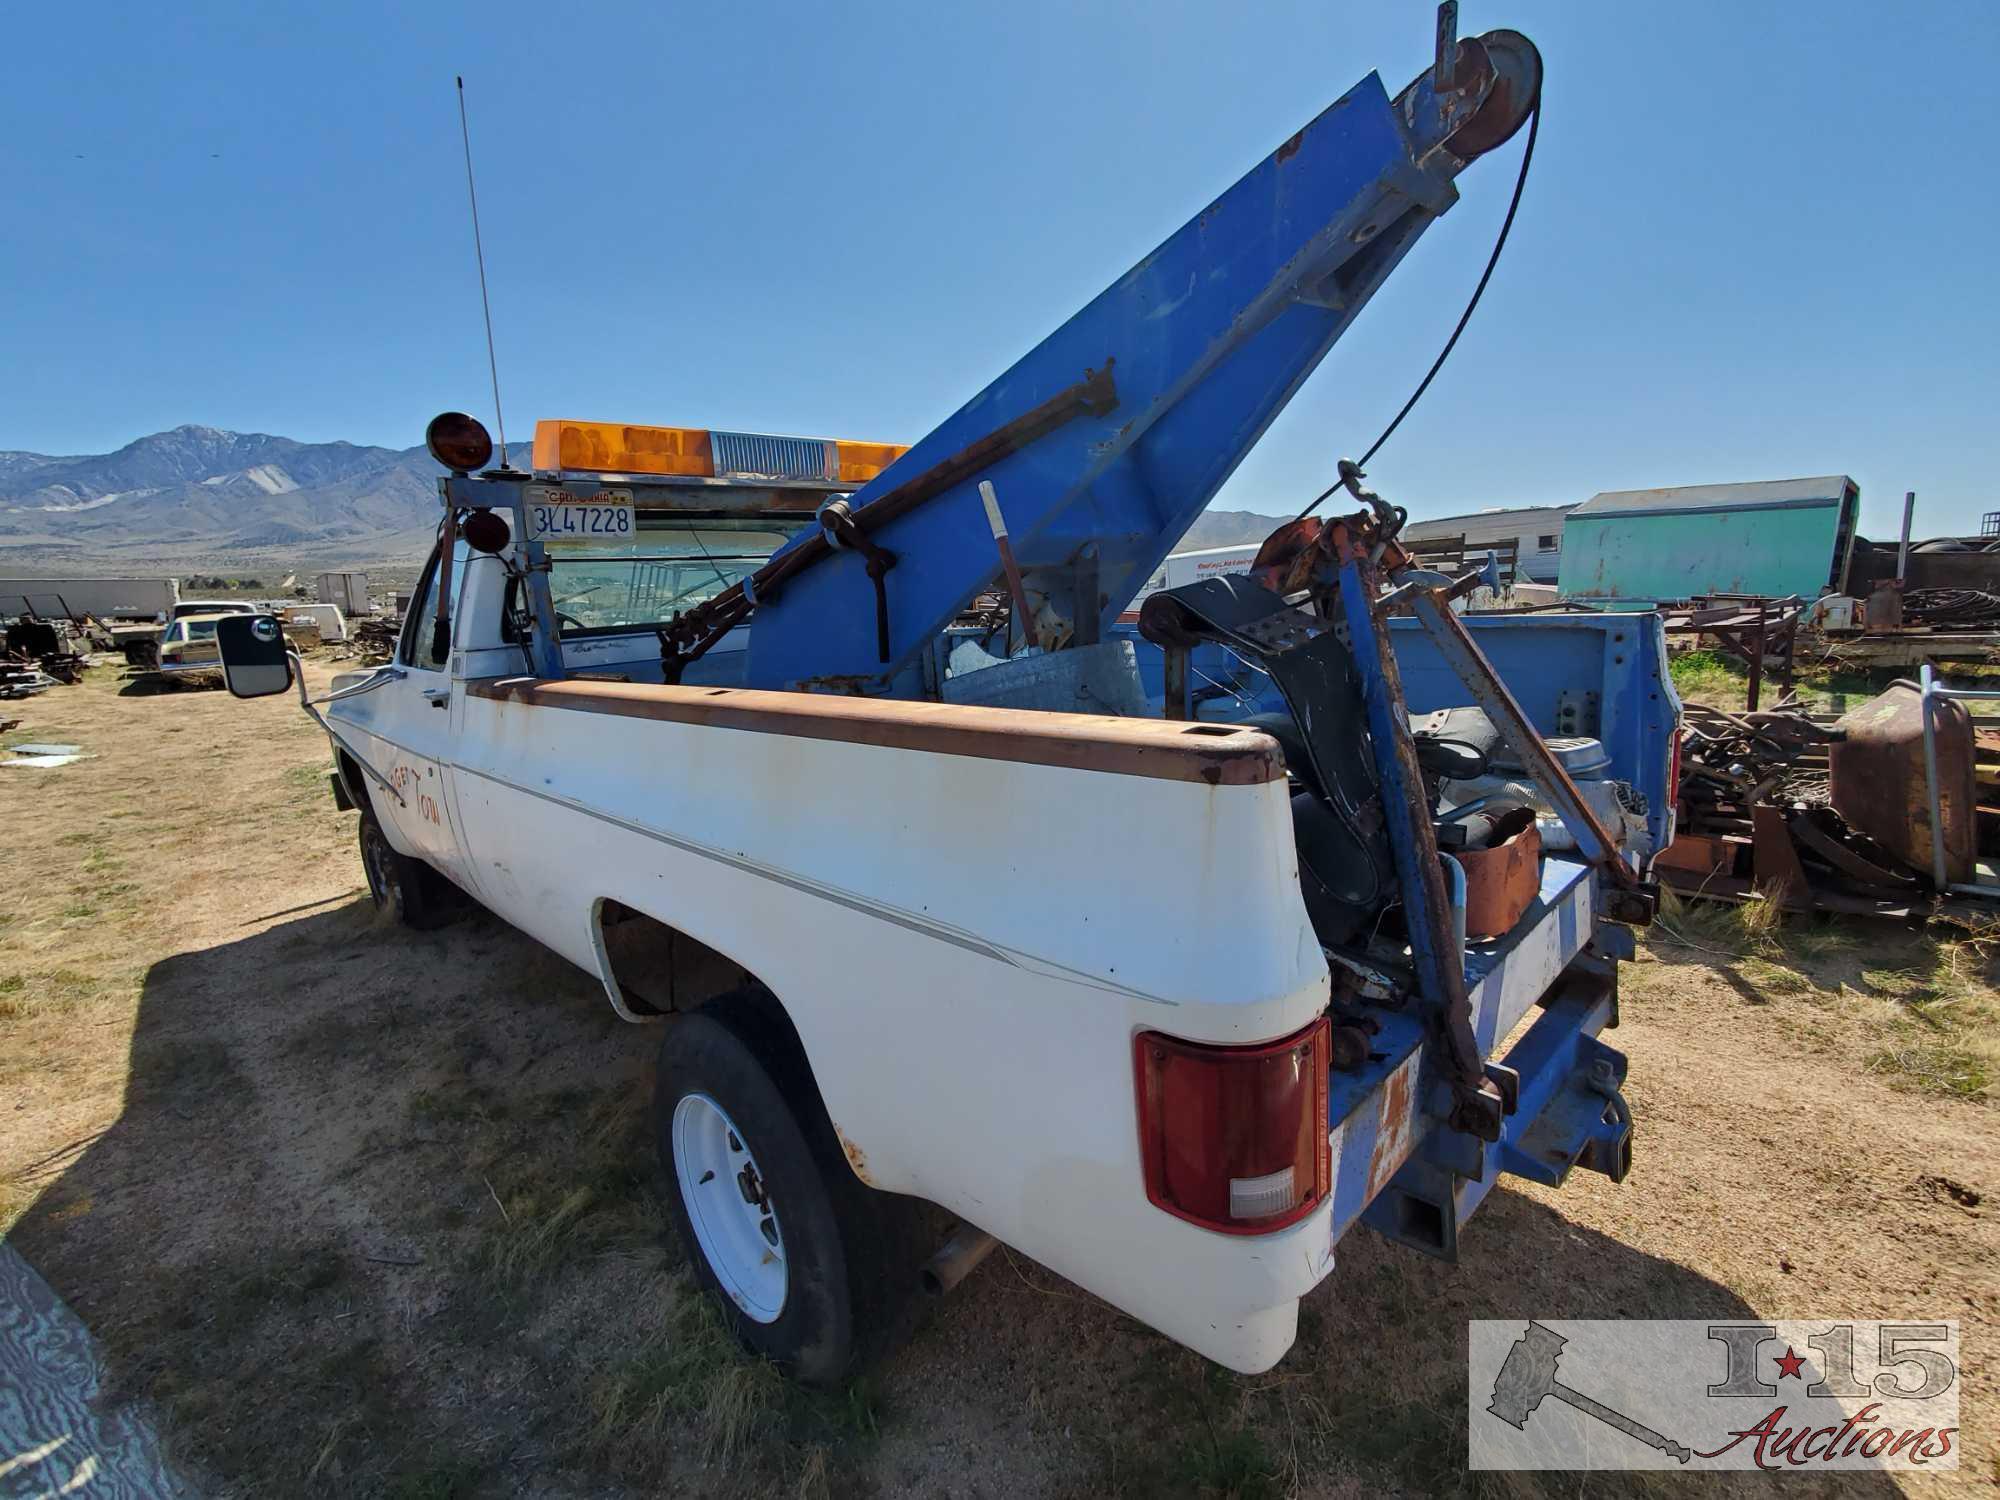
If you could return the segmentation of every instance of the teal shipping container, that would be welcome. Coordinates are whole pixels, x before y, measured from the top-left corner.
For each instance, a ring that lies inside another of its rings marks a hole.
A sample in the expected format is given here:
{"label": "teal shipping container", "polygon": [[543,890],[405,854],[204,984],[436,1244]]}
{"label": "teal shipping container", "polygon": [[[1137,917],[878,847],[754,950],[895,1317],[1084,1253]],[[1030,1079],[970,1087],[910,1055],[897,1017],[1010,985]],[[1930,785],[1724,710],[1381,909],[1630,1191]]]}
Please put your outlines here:
{"label": "teal shipping container", "polygon": [[1809,600],[1828,592],[1844,592],[1855,537],[1859,496],[1854,481],[1844,475],[1789,480],[1600,493],[1571,511],[1563,524],[1559,596],[1593,606],[1646,605],[1712,594],[1793,595]]}

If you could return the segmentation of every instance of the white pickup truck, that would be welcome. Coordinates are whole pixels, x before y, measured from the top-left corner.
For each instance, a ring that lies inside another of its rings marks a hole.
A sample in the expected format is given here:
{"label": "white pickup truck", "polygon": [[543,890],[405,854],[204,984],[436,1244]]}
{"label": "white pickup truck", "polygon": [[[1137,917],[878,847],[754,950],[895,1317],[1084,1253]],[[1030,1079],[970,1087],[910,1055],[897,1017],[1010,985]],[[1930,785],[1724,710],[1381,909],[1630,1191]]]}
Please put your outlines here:
{"label": "white pickup truck", "polygon": [[[1328,1012],[1366,963],[1333,968],[1302,895],[1294,791],[1278,740],[1252,727],[662,682],[656,627],[674,611],[740,580],[807,524],[825,486],[712,481],[700,488],[622,485],[612,537],[542,541],[566,676],[524,672],[526,554],[505,533],[431,557],[391,666],[338,678],[325,709],[343,800],[360,810],[360,848],[375,901],[407,923],[430,922],[454,886],[597,977],[621,1018],[665,1025],[656,1104],[660,1150],[678,1186],[673,1213],[748,1346],[812,1380],[834,1379],[896,1334],[925,1256],[911,1202],[928,1199],[1205,1355],[1242,1372],[1269,1368],[1292,1343],[1299,1299],[1330,1271],[1337,1238],[1445,1126],[1423,1098],[1424,1030],[1391,1007],[1358,1058],[1334,1058]],[[1531,910],[1501,943],[1467,944],[1470,1025],[1491,1051],[1532,1007],[1580,981],[1606,1023],[1600,882],[1583,862],[1543,860]],[[1612,700],[1665,690],[1656,624],[1542,616],[1503,622],[1535,656],[1584,646],[1594,677],[1566,681]],[[1504,1162],[1497,1156],[1446,1195],[1396,1210],[1445,1248]],[[285,689],[282,638],[266,625],[261,682],[249,618],[223,628],[234,691]],[[479,478],[536,504],[582,491],[519,475]],[[692,675],[726,681],[740,662],[744,640],[725,640]],[[1610,732],[1659,777],[1667,744],[1634,742],[1623,726]],[[442,584],[449,644],[436,650]]]}
{"label": "white pickup truck", "polygon": [[[1434,66],[1393,98],[1372,73],[913,448],[577,421],[540,424],[530,471],[489,467],[492,439],[462,413],[431,423],[443,520],[392,666],[339,680],[321,705],[377,902],[419,923],[456,887],[595,976],[620,1017],[663,1024],[655,1111],[674,1217],[742,1342],[808,1381],[834,1380],[895,1338],[926,1263],[918,1205],[938,1204],[961,1223],[926,1268],[941,1287],[1002,1240],[1169,1336],[1240,1372],[1268,1369],[1293,1343],[1299,1306],[1355,1222],[1442,1257],[1502,1172],[1556,1185],[1577,1165],[1623,1179],[1631,1155],[1624,1058],[1597,1039],[1616,1019],[1616,964],[1653,908],[1646,869],[1670,836],[1676,708],[1656,617],[1542,615],[1462,622],[1447,606],[1476,583],[1417,569],[1396,541],[1403,519],[1344,464],[1340,484],[1363,508],[1279,527],[1248,570],[1153,593],[1132,635],[1120,615],[1416,238],[1455,201],[1456,173],[1518,131],[1539,98],[1540,57],[1513,31],[1460,40],[1444,6]],[[282,693],[297,674],[275,619],[223,620],[217,632],[233,693]]]}

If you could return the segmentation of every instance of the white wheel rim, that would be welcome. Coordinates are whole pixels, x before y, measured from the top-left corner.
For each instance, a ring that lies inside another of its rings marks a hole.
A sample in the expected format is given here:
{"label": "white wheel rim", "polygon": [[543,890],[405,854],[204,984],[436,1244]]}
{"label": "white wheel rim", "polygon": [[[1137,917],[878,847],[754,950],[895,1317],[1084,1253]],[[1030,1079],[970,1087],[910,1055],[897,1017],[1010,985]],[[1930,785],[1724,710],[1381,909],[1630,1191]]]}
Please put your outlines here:
{"label": "white wheel rim", "polygon": [[703,1093],[690,1093],[678,1101],[672,1121],[673,1158],[679,1189],[701,1251],[725,1292],[752,1321],[773,1323],[784,1309],[788,1280],[783,1237],[764,1180],[743,1134],[717,1102]]}

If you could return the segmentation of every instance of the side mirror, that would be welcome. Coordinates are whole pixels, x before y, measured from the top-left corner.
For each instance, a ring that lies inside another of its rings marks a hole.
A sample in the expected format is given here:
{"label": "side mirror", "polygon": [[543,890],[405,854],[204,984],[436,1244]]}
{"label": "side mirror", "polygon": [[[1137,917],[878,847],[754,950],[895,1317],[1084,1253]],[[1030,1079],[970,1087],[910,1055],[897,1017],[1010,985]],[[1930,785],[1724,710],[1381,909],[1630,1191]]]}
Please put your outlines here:
{"label": "side mirror", "polygon": [[217,620],[216,637],[227,688],[237,698],[251,698],[282,693],[290,687],[293,679],[284,633],[276,617],[269,614],[235,614]]}

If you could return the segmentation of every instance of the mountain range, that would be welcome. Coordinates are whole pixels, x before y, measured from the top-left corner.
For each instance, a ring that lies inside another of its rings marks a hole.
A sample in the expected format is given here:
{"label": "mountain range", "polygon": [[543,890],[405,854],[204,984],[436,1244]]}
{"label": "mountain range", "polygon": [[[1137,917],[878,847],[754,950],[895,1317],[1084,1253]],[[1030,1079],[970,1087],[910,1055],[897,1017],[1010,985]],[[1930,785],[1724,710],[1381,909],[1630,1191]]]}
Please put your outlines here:
{"label": "mountain range", "polygon": [[[420,558],[435,528],[437,466],[421,447],[401,450],[339,442],[306,443],[279,436],[186,425],[138,439],[110,454],[61,456],[0,450],[0,554],[11,567],[105,567],[231,559],[363,562]],[[517,444],[515,458],[525,463],[526,447]]]}
{"label": "mountain range", "polygon": [[[306,443],[279,436],[185,425],[136,440],[109,454],[60,456],[0,449],[0,567],[27,573],[165,571],[203,565],[342,566],[420,561],[436,530],[438,467],[421,446],[402,450],[340,442]],[[1210,511],[1181,544],[1186,548],[1259,540],[1278,524],[1272,516],[1240,511]],[[509,454],[517,464],[528,464],[528,445],[516,444]]]}

